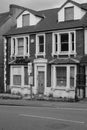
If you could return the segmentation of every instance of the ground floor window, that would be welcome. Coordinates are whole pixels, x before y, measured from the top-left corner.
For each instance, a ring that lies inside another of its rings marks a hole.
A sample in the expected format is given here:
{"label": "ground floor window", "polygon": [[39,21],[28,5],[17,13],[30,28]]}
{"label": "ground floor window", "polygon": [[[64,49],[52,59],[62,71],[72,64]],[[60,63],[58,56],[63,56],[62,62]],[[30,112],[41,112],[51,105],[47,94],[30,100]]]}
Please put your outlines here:
{"label": "ground floor window", "polygon": [[21,75],[13,75],[13,85],[21,85]]}
{"label": "ground floor window", "polygon": [[66,81],[67,77],[66,73],[67,75],[66,71],[66,67],[56,67],[56,85],[61,87],[62,86],[66,86]]}
{"label": "ground floor window", "polygon": [[53,81],[56,87],[65,87],[74,88],[75,86],[76,72],[76,67],[72,65],[66,65],[62,66],[55,66],[55,71],[54,69],[55,75],[55,79]]}
{"label": "ground floor window", "polygon": [[24,85],[28,85],[28,67],[24,67]]}

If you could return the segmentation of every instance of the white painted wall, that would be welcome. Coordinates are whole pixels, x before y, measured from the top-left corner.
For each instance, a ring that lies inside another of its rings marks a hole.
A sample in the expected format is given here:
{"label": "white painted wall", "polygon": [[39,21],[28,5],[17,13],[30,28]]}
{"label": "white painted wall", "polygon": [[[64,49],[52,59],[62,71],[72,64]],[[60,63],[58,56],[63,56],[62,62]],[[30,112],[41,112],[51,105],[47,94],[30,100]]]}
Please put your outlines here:
{"label": "white painted wall", "polygon": [[22,26],[22,15],[27,14],[31,15],[30,16],[30,26],[35,25],[41,20],[41,18],[34,15],[27,11],[24,11],[17,19],[17,28],[21,28]]}
{"label": "white painted wall", "polygon": [[64,13],[64,8],[71,7],[73,6],[74,8],[74,20],[80,19],[85,15],[86,11],[83,10],[77,6],[69,2],[69,3],[66,4],[58,13],[58,21],[60,22],[65,20]]}

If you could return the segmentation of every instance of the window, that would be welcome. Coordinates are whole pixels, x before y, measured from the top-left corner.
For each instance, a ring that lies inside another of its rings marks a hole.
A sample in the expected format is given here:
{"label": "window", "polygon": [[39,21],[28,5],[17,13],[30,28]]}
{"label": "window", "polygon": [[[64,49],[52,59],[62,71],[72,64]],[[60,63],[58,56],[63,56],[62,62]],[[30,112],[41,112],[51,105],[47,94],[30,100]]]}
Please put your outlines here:
{"label": "window", "polygon": [[21,85],[21,75],[13,75],[13,85]]}
{"label": "window", "polygon": [[65,21],[70,20],[74,20],[74,7],[67,7],[69,8],[65,8]]}
{"label": "window", "polygon": [[29,14],[25,14],[22,16],[23,26],[29,26]]}
{"label": "window", "polygon": [[29,56],[29,37],[28,36],[24,36],[22,37],[18,37],[12,38],[11,42],[12,40],[11,47],[11,57],[14,56],[19,56],[17,57],[22,56]]}
{"label": "window", "polygon": [[71,31],[69,32],[63,32],[65,33],[61,32],[55,33],[53,35],[53,44],[52,51],[52,55],[72,55],[70,54],[75,55],[76,53],[76,47],[75,40],[76,42],[75,36],[76,38],[75,34],[76,35],[75,31]]}
{"label": "window", "polygon": [[62,34],[60,35],[61,43],[61,51],[68,51],[69,49],[69,36],[66,32],[66,34]]}
{"label": "window", "polygon": [[56,67],[56,85],[60,87],[65,87],[66,86],[66,82],[67,76],[66,77],[67,72],[66,71],[66,67]]}
{"label": "window", "polygon": [[28,67],[24,67],[24,85],[28,85]]}
{"label": "window", "polygon": [[75,75],[74,77],[75,72],[75,68],[74,67],[70,67],[70,87],[73,88],[74,86],[74,81]]}
{"label": "window", "polygon": [[54,34],[54,41],[55,49],[55,53],[59,52],[58,51],[58,38],[57,34]]}
{"label": "window", "polygon": [[74,51],[75,50],[74,46],[75,47],[74,43],[75,45],[74,40],[74,33],[72,31],[71,36],[71,51]]}
{"label": "window", "polygon": [[36,46],[36,55],[44,55],[45,53],[45,35],[43,34],[41,35],[37,35]]}
{"label": "window", "polygon": [[24,53],[24,39],[22,38],[18,38],[18,55],[23,55]]}

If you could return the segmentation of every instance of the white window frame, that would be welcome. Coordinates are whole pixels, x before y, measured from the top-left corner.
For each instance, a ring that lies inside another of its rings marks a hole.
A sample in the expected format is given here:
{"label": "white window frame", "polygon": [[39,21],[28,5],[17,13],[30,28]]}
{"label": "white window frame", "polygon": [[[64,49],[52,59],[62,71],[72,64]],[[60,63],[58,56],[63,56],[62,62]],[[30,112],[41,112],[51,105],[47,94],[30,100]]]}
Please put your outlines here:
{"label": "white window frame", "polygon": [[[18,57],[25,56],[29,57],[30,55],[30,37],[27,35],[23,36],[19,36],[13,37],[11,39],[11,57]],[[23,38],[24,40],[24,51],[23,55],[18,55],[18,38]],[[28,40],[28,53],[26,55],[26,42],[25,41],[27,36]],[[15,55],[14,52],[14,44],[13,46],[14,42],[13,44],[13,39],[15,39]]]}
{"label": "white window frame", "polygon": [[[77,69],[76,65],[52,65],[51,70],[52,74],[51,72],[51,82],[52,80],[51,85],[54,89],[64,89],[64,90],[68,88],[68,89],[73,90],[75,90],[76,84],[76,75]],[[67,72],[66,73],[67,78],[66,81],[66,86],[62,87],[57,86],[56,83],[56,67],[66,67]],[[70,86],[70,67],[74,67],[75,69],[75,73],[74,76],[75,74],[74,82],[74,86],[72,89]]]}
{"label": "white window frame", "polygon": [[[57,55],[57,56],[60,55],[76,55],[76,31],[65,31],[61,32],[54,32],[52,36],[52,40],[53,38],[52,43],[52,56]],[[63,51],[65,52],[61,51],[61,47],[60,36],[62,34],[68,34],[69,36],[69,40],[68,38],[69,44],[69,50],[67,51]],[[54,35],[57,34],[58,38],[58,50],[59,51],[55,52],[55,42]],[[72,51],[72,47],[71,34],[74,33],[74,51]]]}
{"label": "white window frame", "polygon": [[[45,41],[46,43],[46,38],[45,34],[37,34],[36,37],[36,52],[35,56],[37,57],[38,56],[44,56],[44,58],[46,54],[45,49],[45,43],[46,45]],[[39,50],[39,43],[38,38],[39,36],[43,36],[44,38],[44,52],[40,53]]]}

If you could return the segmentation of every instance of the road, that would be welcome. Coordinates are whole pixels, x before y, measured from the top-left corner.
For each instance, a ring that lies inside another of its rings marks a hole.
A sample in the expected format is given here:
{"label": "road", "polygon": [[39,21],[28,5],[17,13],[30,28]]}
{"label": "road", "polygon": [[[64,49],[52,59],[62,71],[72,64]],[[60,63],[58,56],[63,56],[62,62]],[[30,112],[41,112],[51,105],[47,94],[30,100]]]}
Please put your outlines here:
{"label": "road", "polygon": [[80,109],[77,104],[73,106],[73,104],[71,105],[66,104],[64,107],[63,103],[61,106],[59,102],[59,107],[53,108],[48,107],[44,107],[20,106],[0,106],[0,130],[87,130],[87,104],[85,107],[84,104],[80,104]]}

